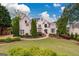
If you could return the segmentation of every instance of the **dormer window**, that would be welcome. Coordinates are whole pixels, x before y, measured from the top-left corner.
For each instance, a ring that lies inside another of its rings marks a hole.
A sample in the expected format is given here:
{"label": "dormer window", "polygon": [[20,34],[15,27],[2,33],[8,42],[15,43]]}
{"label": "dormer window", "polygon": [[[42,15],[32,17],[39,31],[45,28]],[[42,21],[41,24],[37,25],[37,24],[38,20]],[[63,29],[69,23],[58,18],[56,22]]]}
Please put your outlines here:
{"label": "dormer window", "polygon": [[27,23],[27,21],[24,22]]}
{"label": "dormer window", "polygon": [[28,26],[30,25],[26,22],[28,21],[25,21],[26,26]]}

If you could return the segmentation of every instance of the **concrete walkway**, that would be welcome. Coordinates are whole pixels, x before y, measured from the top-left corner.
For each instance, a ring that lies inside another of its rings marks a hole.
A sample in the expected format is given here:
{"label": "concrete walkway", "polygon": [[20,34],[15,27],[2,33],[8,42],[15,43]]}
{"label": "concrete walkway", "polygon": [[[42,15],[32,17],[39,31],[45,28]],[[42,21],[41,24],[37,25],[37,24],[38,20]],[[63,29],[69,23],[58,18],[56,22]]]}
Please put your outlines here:
{"label": "concrete walkway", "polygon": [[48,35],[44,36],[46,37],[36,38],[21,38],[21,40],[42,40],[48,38]]}

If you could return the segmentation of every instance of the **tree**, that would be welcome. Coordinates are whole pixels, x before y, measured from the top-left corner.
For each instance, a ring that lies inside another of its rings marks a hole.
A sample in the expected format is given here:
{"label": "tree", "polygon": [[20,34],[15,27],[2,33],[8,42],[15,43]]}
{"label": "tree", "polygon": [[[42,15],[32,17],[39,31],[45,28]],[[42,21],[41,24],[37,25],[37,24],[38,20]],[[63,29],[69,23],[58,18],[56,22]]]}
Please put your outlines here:
{"label": "tree", "polygon": [[76,21],[79,20],[79,3],[77,3],[71,4],[73,3],[66,5],[66,6],[62,15],[63,16],[61,17],[66,16],[68,17],[68,21],[71,22],[75,21],[76,19]]}
{"label": "tree", "polygon": [[[58,19],[57,23],[58,31],[57,29],[58,34],[67,34],[68,30],[67,32],[67,24],[70,24],[72,22],[76,20],[79,20],[79,4],[70,4],[66,5],[66,6],[61,16],[62,17]],[[68,22],[69,22],[69,23],[68,23]]]}
{"label": "tree", "polygon": [[16,17],[12,19],[12,30],[13,28],[12,32],[14,36],[19,36],[19,21],[20,17],[18,16],[16,16]]}
{"label": "tree", "polygon": [[63,34],[67,34],[67,30],[66,27],[68,20],[66,17],[64,17],[60,18],[57,22],[57,26],[58,30],[57,28],[57,32],[59,35]]}
{"label": "tree", "polygon": [[70,13],[70,10],[67,8],[71,5],[68,5],[64,10],[60,18],[58,19],[57,24],[57,33],[60,35],[64,34],[68,34],[67,31],[68,33],[67,28],[67,26]]}
{"label": "tree", "polygon": [[11,19],[8,11],[5,7],[0,4],[0,35],[4,34],[3,33],[3,29],[11,26]]}
{"label": "tree", "polygon": [[34,19],[32,19],[31,26],[31,33],[32,37],[37,37],[37,31],[36,24],[36,20]]}

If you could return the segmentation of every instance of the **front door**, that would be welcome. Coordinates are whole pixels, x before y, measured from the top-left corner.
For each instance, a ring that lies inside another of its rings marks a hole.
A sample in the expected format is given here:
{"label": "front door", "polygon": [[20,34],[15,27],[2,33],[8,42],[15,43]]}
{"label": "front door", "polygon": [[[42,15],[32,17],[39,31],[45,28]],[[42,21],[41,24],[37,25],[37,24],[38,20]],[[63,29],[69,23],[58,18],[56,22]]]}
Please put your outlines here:
{"label": "front door", "polygon": [[47,35],[48,32],[46,28],[44,31]]}

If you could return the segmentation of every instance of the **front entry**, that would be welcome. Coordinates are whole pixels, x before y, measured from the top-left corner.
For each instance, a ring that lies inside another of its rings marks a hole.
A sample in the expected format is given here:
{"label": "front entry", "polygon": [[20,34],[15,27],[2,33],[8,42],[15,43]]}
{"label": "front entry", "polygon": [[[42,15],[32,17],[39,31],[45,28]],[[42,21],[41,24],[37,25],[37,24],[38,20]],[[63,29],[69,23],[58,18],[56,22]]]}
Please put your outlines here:
{"label": "front entry", "polygon": [[48,33],[47,29],[46,28],[44,31],[47,35]]}

